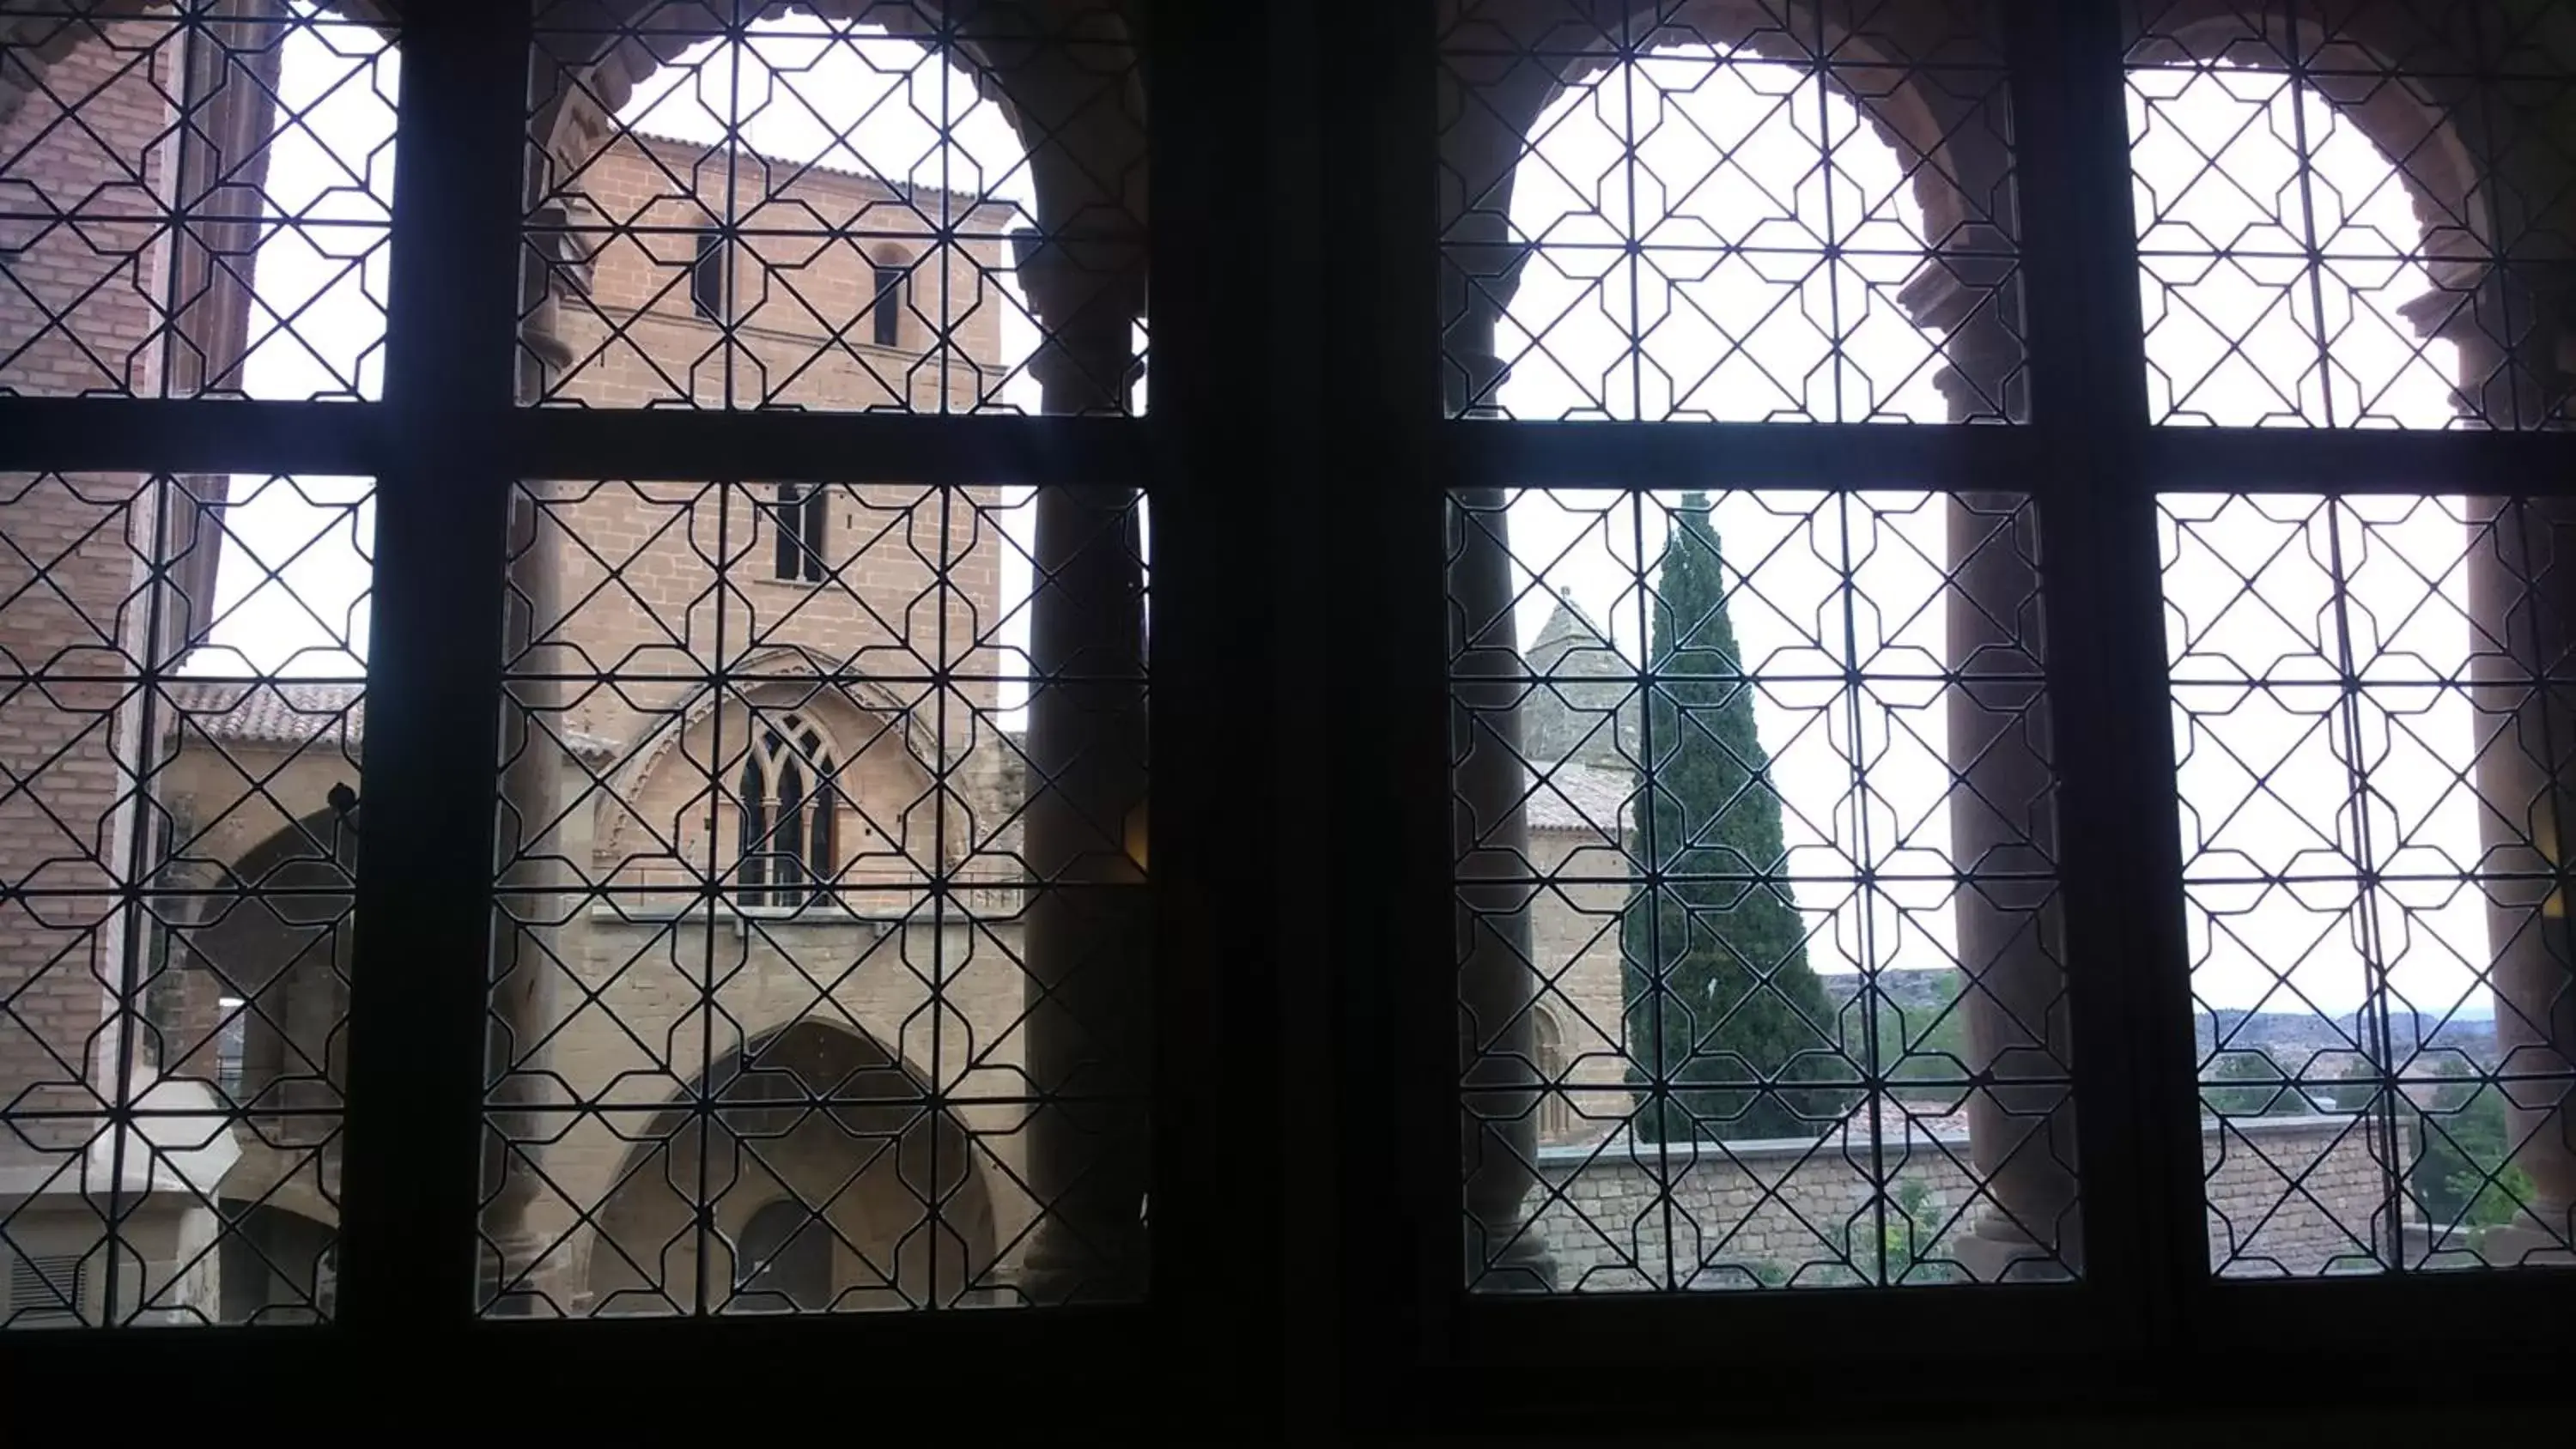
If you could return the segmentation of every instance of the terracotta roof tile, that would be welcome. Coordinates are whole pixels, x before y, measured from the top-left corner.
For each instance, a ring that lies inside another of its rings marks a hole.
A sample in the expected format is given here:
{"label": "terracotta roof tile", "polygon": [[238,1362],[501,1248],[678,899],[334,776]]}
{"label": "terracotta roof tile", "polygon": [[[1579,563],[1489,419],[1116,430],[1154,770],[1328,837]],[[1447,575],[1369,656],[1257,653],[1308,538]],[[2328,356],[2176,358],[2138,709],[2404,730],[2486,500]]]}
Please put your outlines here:
{"label": "terracotta roof tile", "polygon": [[[291,747],[327,742],[356,756],[362,747],[365,716],[364,688],[358,684],[281,681],[182,680],[164,687],[163,698],[183,718],[185,730],[220,743]],[[581,732],[563,731],[562,742],[577,755],[595,760],[616,754],[613,743]]]}

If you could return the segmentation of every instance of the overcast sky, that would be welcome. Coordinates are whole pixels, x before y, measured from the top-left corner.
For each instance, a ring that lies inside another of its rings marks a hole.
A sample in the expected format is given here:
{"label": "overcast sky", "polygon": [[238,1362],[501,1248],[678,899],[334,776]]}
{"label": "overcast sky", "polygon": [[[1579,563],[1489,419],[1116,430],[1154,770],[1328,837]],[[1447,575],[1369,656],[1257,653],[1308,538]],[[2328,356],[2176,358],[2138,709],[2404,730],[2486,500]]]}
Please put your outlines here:
{"label": "overcast sky", "polygon": [[[1675,57],[1565,96],[1541,123],[1540,164],[1524,164],[1512,203],[1515,226],[1550,245],[1530,262],[1500,342],[1517,364],[1499,399],[1515,417],[1705,415],[1942,418],[1934,348],[1894,303],[1922,251],[1921,218],[1896,155],[1841,101],[1787,67]],[[2430,288],[2403,252],[2419,235],[2405,196],[2376,152],[2314,101],[2296,115],[2277,78],[2239,74],[2141,81],[2143,211],[2166,215],[2149,249],[2300,248],[2307,223],[2339,258],[2311,292],[2299,262],[2152,258],[2146,292],[2158,409],[2225,425],[2332,416],[2436,427],[2450,415],[2447,344],[2422,353],[2394,309]],[[1721,497],[1715,520],[1730,568],[1750,572],[1731,613],[1748,662],[1772,674],[1841,669],[1850,637],[1875,679],[1856,716],[1869,767],[1869,809],[1854,802],[1851,704],[1831,685],[1776,683],[1758,709],[1798,870],[1847,875],[1861,856],[1890,874],[1946,870],[1942,713],[1933,684],[1894,677],[1936,667],[1942,639],[1943,510],[1926,496],[1875,495],[1852,502],[1775,494]],[[2182,790],[2195,874],[2334,873],[2338,808],[2352,794],[2329,686],[2265,693],[2223,680],[2332,677],[2346,634],[2327,616],[2323,531],[2300,528],[2308,503],[2176,501],[2167,545],[2175,626],[2190,639],[2185,700],[2204,720],[2187,738]],[[362,29],[319,25],[289,42],[285,102],[308,117],[276,140],[268,187],[276,209],[318,224],[278,230],[258,258],[259,310],[294,317],[251,353],[249,389],[276,398],[376,392],[395,61]],[[771,37],[758,48],[793,86],[709,54],[647,86],[625,112],[632,124],[692,139],[715,139],[731,104],[763,152],[1027,200],[1017,140],[964,79],[899,40],[836,45]],[[364,650],[364,486],[349,480],[245,481],[218,598],[225,613],[199,669],[354,677]],[[2199,993],[2209,1005],[2304,1010],[2258,962],[2269,960],[2319,1009],[2349,1013],[2366,989],[2347,886],[2285,888],[2198,886]],[[2345,531],[2360,649],[2377,678],[2455,676],[2466,658],[2456,522],[2377,505]],[[1565,590],[1633,656],[1642,636],[1641,553],[1650,571],[1674,493],[1644,504],[1572,491],[1520,500],[1510,518],[1523,573],[1525,642]],[[2460,700],[2430,688],[2399,693],[2361,729],[2377,800],[2371,855],[2382,867],[2474,858],[2474,818],[2448,764],[2466,757],[2470,723]],[[2485,957],[2485,922],[2471,895],[2427,885],[2373,918],[2394,987],[2420,1010],[2486,1009],[2465,964]],[[1866,953],[1886,967],[1945,965],[1952,938],[1944,885],[1890,885]],[[1859,965],[1863,919],[1848,887],[1800,886],[1821,971]],[[1005,575],[1008,642],[1025,640],[1025,560]],[[1620,252],[1632,200],[1651,254],[1633,277]],[[2304,124],[2317,180],[2299,188],[2289,138]],[[1024,359],[1035,332],[1023,317],[1005,331],[1006,364]],[[2244,601],[2240,574],[2261,565],[2264,598]],[[1638,167],[1619,164],[1633,103]],[[2335,369],[2317,366],[2320,303]],[[1021,380],[1009,397],[1034,412],[1034,387]],[[2268,772],[2279,798],[2249,787]]]}

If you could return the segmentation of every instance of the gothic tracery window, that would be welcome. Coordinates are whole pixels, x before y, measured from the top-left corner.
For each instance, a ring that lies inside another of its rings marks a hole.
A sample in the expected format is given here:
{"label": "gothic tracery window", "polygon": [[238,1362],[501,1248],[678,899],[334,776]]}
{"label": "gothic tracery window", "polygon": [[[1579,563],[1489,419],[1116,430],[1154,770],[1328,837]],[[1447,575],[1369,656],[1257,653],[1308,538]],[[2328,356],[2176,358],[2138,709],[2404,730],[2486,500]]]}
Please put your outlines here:
{"label": "gothic tracery window", "polygon": [[758,722],[739,777],[738,880],[741,905],[775,907],[801,907],[835,874],[837,761],[833,747],[817,725],[793,714]]}

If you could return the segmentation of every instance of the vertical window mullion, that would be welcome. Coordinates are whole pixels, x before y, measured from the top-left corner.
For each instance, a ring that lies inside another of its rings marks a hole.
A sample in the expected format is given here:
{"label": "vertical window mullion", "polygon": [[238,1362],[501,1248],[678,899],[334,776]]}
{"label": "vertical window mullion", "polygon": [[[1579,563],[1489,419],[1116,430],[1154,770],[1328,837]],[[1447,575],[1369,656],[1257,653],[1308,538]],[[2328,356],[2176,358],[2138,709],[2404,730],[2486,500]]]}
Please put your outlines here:
{"label": "vertical window mullion", "polygon": [[2191,1083],[2191,1015],[2153,477],[2137,464],[2146,423],[2144,347],[2132,205],[2119,0],[2025,0],[2012,20],[2015,126],[2024,234],[2025,329],[2034,421],[2044,440],[2039,515],[2054,756],[2060,776],[2060,850],[2086,1251],[2084,1276],[2106,1295],[2119,1321],[2157,1338],[2168,1332],[2177,1297],[2206,1275],[2197,1098]]}
{"label": "vertical window mullion", "polygon": [[358,874],[337,1312],[350,1332],[370,1341],[452,1339],[470,1325],[477,1263],[488,964],[491,956],[496,740],[504,601],[502,574],[513,460],[506,445],[517,361],[520,195],[528,57],[526,9],[414,6],[405,30],[390,268],[385,405],[393,435],[378,485],[367,692],[366,833]]}

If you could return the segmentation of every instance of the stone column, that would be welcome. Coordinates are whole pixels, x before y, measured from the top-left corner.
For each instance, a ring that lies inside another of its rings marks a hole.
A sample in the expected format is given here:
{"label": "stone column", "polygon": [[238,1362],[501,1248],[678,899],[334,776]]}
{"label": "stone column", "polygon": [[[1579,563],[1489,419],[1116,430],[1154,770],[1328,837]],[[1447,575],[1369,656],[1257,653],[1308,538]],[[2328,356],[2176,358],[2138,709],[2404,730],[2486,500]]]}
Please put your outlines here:
{"label": "stone column", "polygon": [[[1479,1291],[1547,1292],[1555,1285],[1551,1248],[1531,1224],[1540,1076],[1532,1006],[1537,987],[1530,917],[1532,857],[1524,801],[1529,783],[1519,706],[1527,673],[1518,642],[1504,488],[1479,486],[1461,490],[1446,508],[1453,828],[1459,885],[1455,894],[1459,1065],[1464,1092],[1460,1121],[1466,1215],[1465,1282]],[[1495,325],[1502,304],[1481,293],[1468,302],[1462,288],[1453,292],[1445,341],[1444,408],[1450,417],[1491,415],[1493,407],[1469,400],[1488,397],[1507,370],[1496,354]]]}
{"label": "stone column", "polygon": [[[1021,1291],[1035,1304],[1133,1300],[1146,1291],[1145,1196],[1149,1175],[1150,896],[1128,836],[1144,810],[1147,786],[1142,555],[1134,486],[1103,483],[1039,489],[1034,502],[1028,794],[1023,847],[1032,886],[1024,913],[1026,1068],[1034,1090],[1053,1098],[1029,1120],[1027,1179],[1041,1213],[1018,1277]],[[1031,365],[1049,415],[1120,412],[1138,368],[1131,339],[1142,301],[1142,245],[1121,238],[1020,238],[1016,266],[1044,335]]]}
{"label": "stone column", "polygon": [[[520,1155],[548,1134],[535,1111],[548,1104],[544,1061],[520,1059],[527,1044],[541,1041],[552,1021],[556,977],[565,967],[563,847],[560,827],[566,759],[560,744],[562,688],[551,681],[507,677],[576,667],[576,661],[551,657],[562,615],[560,526],[544,506],[545,484],[529,481],[512,489],[507,544],[503,665],[507,706],[501,723],[496,894],[492,936],[486,1073],[495,1090],[485,1136],[482,1229],[487,1244],[478,1299],[489,1317],[518,1317],[543,1312],[547,1295],[562,1303],[557,1286],[536,1275],[546,1237],[535,1219],[540,1183]],[[526,273],[519,394],[523,403],[538,395],[544,377],[572,361],[548,275],[533,265]]]}
{"label": "stone column", "polygon": [[[2567,822],[2576,818],[2576,542],[2576,501],[2477,497],[2468,501],[2473,737],[2492,960],[2489,968],[2513,1162],[2532,1180],[2532,1199],[2523,1213],[2484,1238],[2483,1256],[2494,1265],[2576,1261],[2576,1116],[2567,1098],[2576,1081],[2576,947],[2566,910]],[[2468,290],[2440,290],[2405,310],[2427,335],[2453,341],[2459,350],[2462,414],[2498,428],[2554,429],[2566,426],[2565,289],[2489,274]]]}
{"label": "stone column", "polygon": [[[2057,854],[2048,720],[2038,672],[2044,661],[2039,599],[2037,520],[2019,493],[1978,491],[1954,494],[1947,503],[1948,562],[1954,582],[1946,606],[1947,667],[1965,677],[1947,693],[1946,716],[1952,863],[1963,874],[1998,877],[1958,891],[1953,908],[1971,1072],[1982,1084],[1967,1096],[1972,1166],[1990,1199],[1947,1251],[1973,1276],[1984,1281],[2053,1279],[2080,1270],[2082,1254],[2071,1070],[2071,1024],[2055,924],[2047,915]],[[1944,331],[1947,365],[1938,379],[1955,421],[2020,413],[2022,349],[2003,312],[2010,290],[1970,284],[1960,263],[1927,270],[1903,297],[1914,322]]]}

